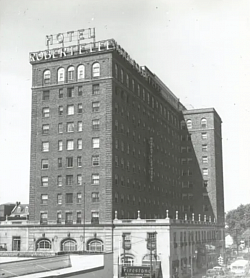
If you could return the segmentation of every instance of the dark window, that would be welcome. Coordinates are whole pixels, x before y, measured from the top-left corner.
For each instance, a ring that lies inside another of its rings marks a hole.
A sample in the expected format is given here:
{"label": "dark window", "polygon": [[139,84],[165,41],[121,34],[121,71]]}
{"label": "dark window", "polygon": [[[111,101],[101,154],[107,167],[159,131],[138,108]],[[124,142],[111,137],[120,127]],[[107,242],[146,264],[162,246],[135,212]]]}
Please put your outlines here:
{"label": "dark window", "polygon": [[66,212],[65,215],[65,224],[73,224],[73,216],[72,212]]}
{"label": "dark window", "polygon": [[43,101],[48,100],[49,100],[50,91],[43,91],[42,99]]}
{"label": "dark window", "polygon": [[66,167],[69,168],[73,167],[73,157],[66,157]]}
{"label": "dark window", "polygon": [[59,98],[63,98],[63,89],[61,87],[59,90],[59,96],[58,94]]}
{"label": "dark window", "polygon": [[58,158],[58,168],[61,168],[62,166],[62,158]]}
{"label": "dark window", "polygon": [[94,84],[92,88],[92,94],[95,95],[99,94],[100,92],[100,88],[99,84]]}
{"label": "dark window", "polygon": [[66,205],[67,204],[72,204],[73,202],[73,193],[66,193],[65,198]]}
{"label": "dark window", "polygon": [[66,175],[66,185],[73,185],[73,175]]}
{"label": "dark window", "polygon": [[83,92],[83,90],[82,86],[79,86],[78,89],[78,96],[82,96]]}
{"label": "dark window", "polygon": [[67,91],[67,97],[70,98],[74,97],[74,88],[68,88]]}
{"label": "dark window", "polygon": [[94,213],[92,210],[91,215],[91,223],[95,224],[99,224],[99,212],[94,211]]}

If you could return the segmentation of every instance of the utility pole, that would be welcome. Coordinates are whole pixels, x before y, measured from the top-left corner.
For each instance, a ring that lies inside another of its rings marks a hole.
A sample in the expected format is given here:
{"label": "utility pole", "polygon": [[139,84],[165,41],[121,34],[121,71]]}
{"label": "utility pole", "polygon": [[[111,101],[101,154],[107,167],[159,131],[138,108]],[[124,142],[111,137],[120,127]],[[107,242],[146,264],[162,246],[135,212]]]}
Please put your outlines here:
{"label": "utility pole", "polygon": [[[125,236],[126,236],[123,232],[122,236],[123,240],[123,266],[125,266],[125,255],[126,257],[125,248]],[[125,276],[124,276],[125,278],[127,277]]]}
{"label": "utility pole", "polygon": [[83,215],[84,219],[83,226],[83,254],[85,250],[85,226],[86,224],[85,219],[86,215],[85,210],[85,200],[86,202],[85,193],[85,183],[84,181],[83,194],[83,199],[84,203],[83,208]]}
{"label": "utility pole", "polygon": [[193,245],[193,241],[190,246],[191,246],[191,265],[190,263],[191,267],[191,278],[193,278],[193,246],[192,248]]}

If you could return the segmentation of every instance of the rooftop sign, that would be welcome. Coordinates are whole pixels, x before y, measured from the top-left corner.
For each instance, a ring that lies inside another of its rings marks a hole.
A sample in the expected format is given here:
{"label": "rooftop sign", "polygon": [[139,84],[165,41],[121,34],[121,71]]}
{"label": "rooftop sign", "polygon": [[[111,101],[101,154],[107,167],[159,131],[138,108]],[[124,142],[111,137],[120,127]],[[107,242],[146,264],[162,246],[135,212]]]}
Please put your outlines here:
{"label": "rooftop sign", "polygon": [[78,44],[84,40],[89,39],[93,39],[94,42],[95,40],[95,28],[89,28],[87,29],[82,29],[75,31],[69,31],[65,33],[60,33],[52,35],[46,35],[45,41],[45,45],[49,48],[50,45],[55,45],[62,44],[63,47],[66,44],[74,43],[77,42]]}

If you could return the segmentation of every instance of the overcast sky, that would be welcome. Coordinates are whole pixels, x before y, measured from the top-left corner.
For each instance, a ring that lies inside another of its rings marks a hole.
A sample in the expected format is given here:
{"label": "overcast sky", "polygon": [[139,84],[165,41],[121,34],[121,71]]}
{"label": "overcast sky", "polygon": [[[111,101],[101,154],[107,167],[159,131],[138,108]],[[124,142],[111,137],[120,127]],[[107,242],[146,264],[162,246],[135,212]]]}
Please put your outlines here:
{"label": "overcast sky", "polygon": [[45,49],[45,39],[46,35],[92,27],[96,28],[96,40],[114,38],[141,66],[145,65],[164,82],[188,109],[197,108],[214,107],[222,119],[225,205],[227,211],[235,208],[239,205],[250,203],[250,186],[249,182],[250,164],[250,123],[250,77],[250,0],[104,0],[52,0],[0,0],[0,156],[0,203],[20,201],[28,204],[29,187],[31,108],[31,66],[29,62],[29,52]]}

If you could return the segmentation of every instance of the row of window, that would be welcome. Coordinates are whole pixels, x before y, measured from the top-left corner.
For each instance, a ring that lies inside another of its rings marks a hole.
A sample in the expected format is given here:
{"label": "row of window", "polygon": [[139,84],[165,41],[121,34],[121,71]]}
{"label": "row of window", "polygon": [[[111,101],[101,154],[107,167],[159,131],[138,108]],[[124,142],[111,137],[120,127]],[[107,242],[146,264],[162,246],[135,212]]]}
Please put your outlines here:
{"label": "row of window", "polygon": [[[66,125],[66,131],[67,133],[71,133],[75,131],[75,125],[76,127],[76,131],[81,132],[83,131],[83,123],[82,121],[78,121],[76,124],[76,126],[74,122],[67,122]],[[92,122],[92,130],[99,130],[100,128],[100,119],[93,119]],[[48,124],[43,124],[42,127],[42,134],[44,135],[48,135],[50,132],[50,125]],[[60,134],[64,132],[64,127],[63,123],[58,123],[58,133]]]}
{"label": "row of window", "polygon": [[[194,183],[191,181],[185,181],[187,182],[182,182],[182,188],[194,188]],[[208,180],[203,180],[203,187],[206,188],[208,187]]]}
{"label": "row of window", "polygon": [[[126,74],[126,84],[127,88],[131,89],[133,93],[137,93],[137,96],[143,100],[146,103],[153,109],[174,125],[175,127],[179,128],[179,125],[178,118],[175,114],[171,112],[159,102],[148,92],[147,92],[138,82],[137,87],[133,78],[131,81],[131,85],[130,83],[130,79],[128,74]],[[124,101],[129,102],[129,97],[128,93],[121,89],[117,87],[116,86],[115,91],[115,92],[118,97],[119,93],[121,98]],[[121,83],[124,83],[123,77],[122,79],[123,73],[122,75],[123,70],[121,68],[121,77],[120,79]],[[135,104],[133,101],[133,106],[135,106]],[[115,73],[115,77],[118,78],[116,75]]]}
{"label": "row of window", "polygon": [[197,242],[201,241],[203,242],[207,240],[216,240],[217,235],[217,231],[213,230],[211,231],[200,231],[182,232],[179,233],[175,232],[173,234],[173,243],[182,242],[192,242],[196,241]]}
{"label": "row of window", "polygon": [[[75,161],[74,157],[69,156],[71,157],[66,157],[65,163],[66,161],[66,168],[73,168],[75,164],[76,166],[77,167],[82,167],[82,156],[77,156]],[[92,158],[92,166],[100,166],[100,156],[98,155],[93,155]],[[42,170],[46,170],[49,169],[49,159],[42,159],[41,162],[41,168]],[[63,167],[63,158],[58,158],[57,165],[57,166],[59,169]]]}
{"label": "row of window", "polygon": [[[100,111],[100,102],[98,101],[94,101],[96,102],[92,102],[92,112],[95,113]],[[45,118],[49,118],[50,116],[50,109],[49,107],[46,107],[42,108],[42,117]],[[67,115],[74,115],[75,111],[75,105],[73,104],[69,104],[71,105],[67,105]],[[83,113],[83,108],[82,103],[78,103],[77,106],[77,113],[79,114]],[[59,106],[58,109],[58,115],[61,116],[63,115],[63,106]]]}
{"label": "row of window", "polygon": [[[146,111],[145,107],[141,109],[141,106],[138,104],[137,108],[138,112],[142,111],[140,112],[142,112],[140,116],[137,112],[138,118],[138,122],[136,122],[136,118],[133,114],[132,118],[129,111],[125,114],[125,111],[128,110],[127,107],[119,106],[119,104],[117,103],[115,103],[114,108],[115,113],[121,115],[121,117],[127,117],[125,118],[129,121],[131,117],[132,119],[133,124],[137,124],[138,128],[141,124],[145,129],[145,123],[142,124],[141,121],[141,115],[148,118],[146,119],[149,120],[152,118],[153,121],[155,121],[155,116],[156,118],[156,122],[160,124],[166,129],[168,129],[168,133],[170,133],[170,126],[168,126],[161,120],[157,118],[154,112]],[[133,110],[136,110],[134,102],[133,103]],[[174,131],[176,130],[172,129],[172,134],[176,132]],[[174,121],[174,122],[176,126],[180,126],[176,124],[176,121]],[[152,133],[153,131],[155,129],[152,129]]]}
{"label": "row of window", "polygon": [[[65,93],[64,91],[66,90],[66,94],[67,98],[72,98],[76,96],[82,96],[83,94],[83,86],[78,86],[77,89],[74,87],[69,87],[65,89],[63,88],[59,88],[58,93],[58,98],[61,99],[63,98]],[[93,84],[92,87],[92,95],[96,95],[100,94],[100,84]],[[44,101],[48,101],[50,98],[50,90],[44,90],[42,93],[42,100]]]}
{"label": "row of window", "polygon": [[[64,67],[62,67],[57,70],[57,83],[72,82],[77,80],[81,81],[85,79],[85,66],[83,65],[79,65],[75,68],[74,66],[69,66],[66,71]],[[47,85],[52,83],[52,80],[51,71],[48,69],[43,72],[43,85]],[[100,76],[101,71],[100,64],[96,62],[92,64],[92,78],[95,78]]]}
{"label": "row of window", "polygon": [[[182,200],[193,200],[194,196],[192,193],[182,193]],[[208,193],[203,193],[202,197],[203,195],[203,200],[207,200],[208,198]]]}
{"label": "row of window", "polygon": [[[74,198],[73,193],[66,193],[65,196],[65,204],[73,204],[74,202]],[[47,194],[41,194],[41,198],[40,200],[42,205],[48,205],[49,197],[49,195]],[[92,192],[91,195],[91,201],[94,202],[99,202],[99,192]],[[82,204],[82,193],[76,193],[76,203],[78,204]],[[57,193],[57,204],[61,205],[62,203],[63,205],[63,194],[59,193],[58,195]]]}
{"label": "row of window", "polygon": [[[68,238],[63,240],[62,240],[60,244],[61,247],[60,250],[65,252],[76,251],[77,251],[77,243],[74,239],[70,238]],[[103,242],[100,240],[96,239],[92,239],[88,241],[86,246],[88,251],[93,252],[103,252]],[[36,251],[47,251],[52,249],[52,244],[50,240],[46,238],[45,238],[38,240],[36,243]],[[82,222],[78,222],[76,223],[80,223]]]}
{"label": "row of window", "polygon": [[[74,180],[74,175],[66,175],[65,178],[65,185],[69,186],[73,186],[76,182],[77,185],[82,185],[83,183],[83,179],[81,174],[77,174],[76,176],[76,180]],[[95,173],[91,175],[91,184],[94,185],[100,185],[100,178],[99,173]],[[42,176],[41,179],[41,186],[44,187],[48,187],[49,185],[49,177],[47,176]],[[57,186],[62,186],[64,181],[62,176],[58,174],[57,179]]]}
{"label": "row of window", "polygon": [[[192,129],[193,127],[192,121],[193,120],[189,119],[185,121],[187,122],[186,123],[182,121],[181,124],[182,129],[184,129],[186,126],[188,129]],[[203,128],[207,128],[207,120],[206,118],[202,118],[200,122],[200,127]]]}
{"label": "row of window", "polygon": [[[74,218],[73,212],[69,211],[67,212],[65,212],[65,224],[73,224],[73,216]],[[48,224],[48,213],[47,211],[43,211],[41,212],[40,213],[40,223],[43,224]],[[99,224],[99,212],[97,211],[91,211],[91,223]],[[82,221],[82,216],[81,211],[77,211],[76,214],[76,223],[81,223]],[[62,213],[63,212],[59,211],[57,213],[57,222],[58,224],[62,223]]]}

